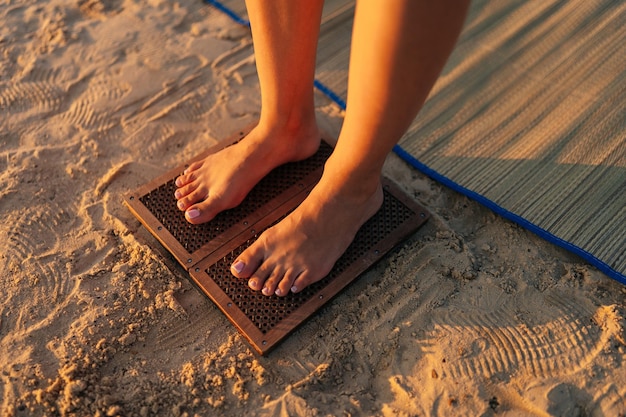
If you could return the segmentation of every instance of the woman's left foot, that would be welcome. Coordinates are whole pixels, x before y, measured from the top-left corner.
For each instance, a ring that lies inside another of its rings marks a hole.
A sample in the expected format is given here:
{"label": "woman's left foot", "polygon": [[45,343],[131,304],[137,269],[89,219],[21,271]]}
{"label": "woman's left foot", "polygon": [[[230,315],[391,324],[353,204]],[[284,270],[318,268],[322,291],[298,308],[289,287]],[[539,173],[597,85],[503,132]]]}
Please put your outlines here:
{"label": "woman's left foot", "polygon": [[307,286],[324,278],[351,243],[361,226],[379,210],[383,201],[383,192],[379,177],[369,180],[347,179],[340,172],[329,170],[327,165],[323,177],[303,202],[290,214],[278,224],[266,230],[249,248],[245,250],[231,266],[231,271],[237,278],[248,279],[249,288],[260,291],[265,295],[285,296],[290,292],[299,292]]}

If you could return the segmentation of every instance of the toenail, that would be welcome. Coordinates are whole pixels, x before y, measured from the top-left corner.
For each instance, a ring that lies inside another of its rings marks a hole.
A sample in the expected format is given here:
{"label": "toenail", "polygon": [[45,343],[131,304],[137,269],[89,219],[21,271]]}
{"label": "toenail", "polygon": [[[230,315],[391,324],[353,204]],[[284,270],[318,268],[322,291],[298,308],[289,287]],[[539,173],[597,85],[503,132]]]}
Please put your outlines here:
{"label": "toenail", "polygon": [[299,289],[295,286],[292,286],[291,288],[291,292],[296,293],[298,290]]}
{"label": "toenail", "polygon": [[262,289],[262,293],[265,295],[270,295],[270,291],[269,288],[265,287]]}
{"label": "toenail", "polygon": [[183,201],[178,201],[177,204],[178,208],[182,210],[186,207],[183,206],[185,206]]}
{"label": "toenail", "polygon": [[182,181],[180,177],[175,180],[175,185],[179,187],[182,186]]}
{"label": "toenail", "polygon": [[182,193],[178,190],[176,190],[175,193],[175,198],[180,199],[182,197]]}
{"label": "toenail", "polygon": [[191,209],[186,212],[188,217],[188,218],[192,219],[196,218],[200,215],[200,211],[197,209]]}
{"label": "toenail", "polygon": [[253,289],[255,289],[257,285],[257,284],[256,280],[252,279],[253,280],[249,280],[248,285]]}
{"label": "toenail", "polygon": [[276,288],[275,294],[279,296],[283,295],[282,294],[282,292],[280,288],[278,288],[277,290]]}
{"label": "toenail", "polygon": [[243,262],[240,260],[239,260],[233,264],[232,267],[232,268],[235,272],[240,273],[242,272],[245,266],[244,262]]}

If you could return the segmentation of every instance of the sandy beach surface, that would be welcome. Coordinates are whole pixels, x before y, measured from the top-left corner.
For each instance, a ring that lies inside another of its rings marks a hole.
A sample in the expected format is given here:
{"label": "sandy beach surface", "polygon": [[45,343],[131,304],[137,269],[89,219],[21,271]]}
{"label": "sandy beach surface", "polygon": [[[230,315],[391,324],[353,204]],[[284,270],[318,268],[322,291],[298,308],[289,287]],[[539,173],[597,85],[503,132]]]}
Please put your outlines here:
{"label": "sandy beach surface", "polygon": [[[266,357],[258,356],[219,310],[190,284],[184,271],[162,250],[122,203],[122,195],[187,160],[258,117],[260,100],[249,31],[198,0],[0,0],[0,374],[0,415],[7,416],[492,416],[626,416],[626,288],[577,258],[419,174],[395,156],[390,156],[384,173],[433,214],[428,223],[309,320]],[[320,93],[317,97],[320,125],[335,136],[341,127],[342,111]]]}

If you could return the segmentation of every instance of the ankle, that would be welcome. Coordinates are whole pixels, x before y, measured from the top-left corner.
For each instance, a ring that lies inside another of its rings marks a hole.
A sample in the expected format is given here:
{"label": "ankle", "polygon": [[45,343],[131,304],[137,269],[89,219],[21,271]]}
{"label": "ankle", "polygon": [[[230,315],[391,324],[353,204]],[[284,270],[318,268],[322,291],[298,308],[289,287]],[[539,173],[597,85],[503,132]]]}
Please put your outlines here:
{"label": "ankle", "polygon": [[337,155],[333,154],[326,163],[324,169],[324,177],[331,179],[339,184],[346,191],[355,195],[370,196],[378,192],[381,187],[381,170],[376,167],[367,166],[363,164],[352,164],[348,161],[342,161]]}
{"label": "ankle", "polygon": [[269,118],[261,119],[256,129],[267,142],[273,152],[281,152],[289,154],[295,154],[300,158],[305,158],[310,156],[316,152],[319,146],[321,139],[321,134],[314,117],[305,119]]}
{"label": "ankle", "polygon": [[363,180],[354,176],[341,177],[330,171],[325,170],[320,181],[316,187],[316,193],[324,199],[331,201],[341,201],[356,210],[354,214],[358,213],[359,207],[377,206],[377,209],[382,203],[383,197],[382,186],[379,178]]}
{"label": "ankle", "polygon": [[261,111],[261,116],[259,122],[259,126],[263,126],[274,133],[283,133],[292,137],[297,137],[298,135],[315,133],[318,134],[318,129],[315,114],[313,108],[290,108],[283,111]]}

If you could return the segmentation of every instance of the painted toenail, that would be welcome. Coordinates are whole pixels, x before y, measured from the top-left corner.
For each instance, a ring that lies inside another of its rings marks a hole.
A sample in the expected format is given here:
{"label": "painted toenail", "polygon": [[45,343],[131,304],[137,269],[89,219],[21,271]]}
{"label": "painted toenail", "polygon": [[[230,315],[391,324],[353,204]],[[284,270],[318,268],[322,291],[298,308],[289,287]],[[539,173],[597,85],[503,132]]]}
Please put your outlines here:
{"label": "painted toenail", "polygon": [[233,264],[232,267],[232,268],[235,272],[240,273],[242,272],[245,266],[244,262],[243,262],[240,260],[239,260]]}
{"label": "painted toenail", "polygon": [[188,210],[186,213],[188,217],[188,218],[192,219],[196,218],[200,215],[200,211],[197,209],[190,209],[192,210]]}
{"label": "painted toenail", "polygon": [[182,197],[182,193],[178,190],[176,190],[175,193],[175,197],[176,199],[180,199]]}
{"label": "painted toenail", "polygon": [[175,185],[179,187],[182,186],[182,181],[180,177],[175,180]]}
{"label": "painted toenail", "polygon": [[262,289],[262,293],[265,295],[270,295],[270,291],[269,288],[265,287]]}
{"label": "painted toenail", "polygon": [[283,295],[282,294],[282,291],[279,287],[277,290],[276,288],[275,294],[279,296]]}
{"label": "painted toenail", "polygon": [[257,284],[256,280],[252,279],[253,280],[249,280],[248,284],[250,288],[255,289],[257,285]]}
{"label": "painted toenail", "polygon": [[178,201],[177,204],[178,208],[182,210],[186,207],[183,206],[185,206],[183,201]]}
{"label": "painted toenail", "polygon": [[296,293],[298,290],[299,289],[295,286],[292,286],[291,288],[291,292]]}

